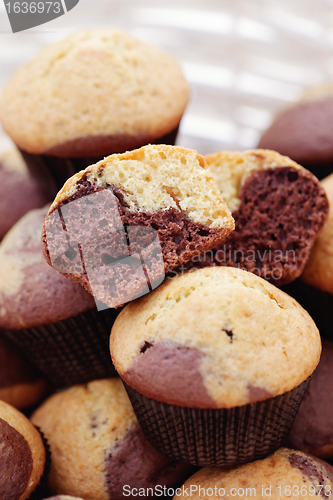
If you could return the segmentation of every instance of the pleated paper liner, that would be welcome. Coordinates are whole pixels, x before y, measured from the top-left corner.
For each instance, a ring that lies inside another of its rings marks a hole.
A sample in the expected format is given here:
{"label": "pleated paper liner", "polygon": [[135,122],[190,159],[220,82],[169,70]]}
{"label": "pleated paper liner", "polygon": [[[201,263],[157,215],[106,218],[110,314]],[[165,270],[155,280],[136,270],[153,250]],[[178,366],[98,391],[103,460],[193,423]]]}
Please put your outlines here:
{"label": "pleated paper liner", "polygon": [[4,333],[24,350],[28,358],[44,373],[51,384],[56,388],[64,388],[76,384],[82,384],[97,379],[105,378],[116,375],[110,356],[109,345],[109,339],[112,326],[121,309],[108,309],[100,311],[94,308],[73,317],[54,323],[33,328],[17,330],[5,330]]}
{"label": "pleated paper liner", "polygon": [[[103,159],[107,155],[103,153],[99,156],[91,157],[82,157],[76,158],[74,157],[64,158],[48,155],[37,155],[29,153],[23,150],[19,149],[31,174],[36,180],[43,191],[52,197],[54,197],[68,179],[78,172],[93,164]],[[162,137],[152,142],[152,144],[159,144],[174,145],[177,137],[179,127],[176,127],[174,130]],[[115,149],[117,150],[110,151],[108,155],[115,153],[123,153],[126,151]],[[134,150],[146,144],[140,144]]]}
{"label": "pleated paper liner", "polygon": [[263,458],[273,452],[280,447],[288,436],[298,409],[312,377],[308,377],[302,384],[285,394],[256,403],[230,409],[194,409],[169,405],[147,398],[124,383],[126,389],[139,422],[146,437],[156,449],[173,460],[188,463],[199,466],[212,466],[229,467]]}
{"label": "pleated paper liner", "polygon": [[280,288],[294,298],[310,315],[313,319],[322,337],[333,341],[333,296],[329,293],[320,290],[310,285],[304,283],[298,279],[291,283]]}
{"label": "pleated paper liner", "polygon": [[50,473],[51,465],[51,456],[50,447],[48,442],[43,433],[39,427],[35,426],[42,438],[45,450],[45,463],[44,472],[38,484],[35,489],[31,494],[28,500],[41,500],[48,497],[48,478]]}

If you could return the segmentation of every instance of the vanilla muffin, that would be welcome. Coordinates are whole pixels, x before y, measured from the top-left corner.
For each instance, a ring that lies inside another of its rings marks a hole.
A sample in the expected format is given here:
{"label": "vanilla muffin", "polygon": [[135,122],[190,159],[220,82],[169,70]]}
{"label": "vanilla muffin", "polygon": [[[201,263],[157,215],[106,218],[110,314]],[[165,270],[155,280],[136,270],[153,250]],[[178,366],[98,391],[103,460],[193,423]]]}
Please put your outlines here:
{"label": "vanilla muffin", "polygon": [[238,269],[223,267],[208,267],[168,280],[150,295],[137,300],[126,306],[115,321],[111,334],[110,349],[115,368],[123,380],[145,434],[157,448],[168,456],[199,465],[218,465],[229,466],[262,457],[280,446],[290,430],[294,418],[311,376],[319,361],[321,346],[320,335],[310,316],[289,296],[255,275]]}
{"label": "vanilla muffin", "polygon": [[333,174],[324,179],[321,183],[326,192],[330,207],[328,219],[322,230],[315,241],[305,268],[299,280],[296,281],[285,288],[286,292],[295,297],[310,314],[316,323],[322,336],[329,339],[333,340],[332,312],[333,304]]}
{"label": "vanilla muffin", "polygon": [[323,343],[323,348],[321,358],[310,385],[298,412],[289,437],[289,443],[291,447],[295,448],[322,458],[333,458],[333,421],[332,417],[333,411],[333,343],[326,340]]}
{"label": "vanilla muffin", "polygon": [[0,461],[1,465],[0,482],[1,499],[6,500],[24,500],[29,499],[30,495],[35,491],[43,476],[46,463],[46,454],[42,438],[39,432],[23,414],[7,403],[0,401]]}
{"label": "vanilla muffin", "polygon": [[316,237],[326,221],[328,213],[328,203],[324,189],[314,175],[291,160],[273,151],[263,150],[252,150],[241,153],[235,152],[222,152],[206,156],[205,158],[223,198],[234,216],[236,229],[220,245],[201,255],[197,262],[192,264],[198,266],[213,265],[234,266],[254,273],[278,286],[288,283],[296,279],[302,273]]}
{"label": "vanilla muffin", "polygon": [[0,399],[19,409],[27,408],[36,404],[41,400],[46,391],[46,383],[45,378],[37,368],[29,362],[24,353],[15,345],[6,338],[0,329]]}
{"label": "vanilla muffin", "polygon": [[33,173],[43,179],[54,195],[71,175],[107,155],[124,152],[153,142],[174,144],[178,126],[188,100],[189,88],[178,63],[170,55],[155,47],[146,44],[126,33],[112,29],[79,30],[58,42],[48,45],[27,64],[16,71],[3,91],[0,103],[0,117],[3,127],[19,148]]}
{"label": "vanilla muffin", "polygon": [[191,499],[218,499],[227,496],[237,499],[246,497],[267,498],[274,500],[288,500],[292,498],[302,498],[309,500],[315,497],[330,498],[333,492],[333,467],[323,461],[305,453],[285,448],[281,448],[272,455],[262,460],[227,470],[219,468],[203,468],[186,481],[184,485],[177,491],[177,498],[187,498],[186,492],[191,492]]}
{"label": "vanilla muffin", "polygon": [[109,337],[112,324],[117,314],[115,310],[98,311],[93,297],[80,286],[67,279],[46,264],[41,247],[41,233],[48,207],[28,212],[7,234],[0,245],[0,330],[28,356],[40,369],[54,386],[62,387],[112,375],[114,371],[109,354]]}
{"label": "vanilla muffin", "polygon": [[300,100],[279,113],[273,121],[270,127],[263,134],[258,144],[258,148],[271,149],[288,156],[310,170],[321,180],[333,171],[333,138],[331,132],[333,121],[333,83],[309,89],[301,96]]}
{"label": "vanilla muffin", "polygon": [[15,149],[11,149],[0,154],[0,241],[12,226],[24,215],[30,210],[44,206],[47,202],[51,202],[50,197],[41,190],[34,179],[30,176],[26,166],[21,156]]}
{"label": "vanilla muffin", "polygon": [[120,155],[112,155],[72,177],[58,194],[50,209],[44,225],[43,246],[46,261],[57,270],[79,282],[97,299],[111,307],[116,307],[149,292],[163,281],[165,274],[187,262],[198,252],[211,248],[222,241],[234,228],[234,221],[218,190],[203,158],[195,151],[174,146],[154,145]]}
{"label": "vanilla muffin", "polygon": [[120,379],[97,380],[85,385],[78,385],[52,396],[42,404],[31,417],[34,424],[40,427],[50,444],[52,460],[49,482],[50,490],[53,494],[62,494],[82,497],[86,499],[103,500],[121,500],[125,496],[123,488],[126,484],[133,488],[153,488],[157,485],[174,486],[188,477],[190,468],[183,464],[175,464],[155,450],[146,440],[138,423]]}

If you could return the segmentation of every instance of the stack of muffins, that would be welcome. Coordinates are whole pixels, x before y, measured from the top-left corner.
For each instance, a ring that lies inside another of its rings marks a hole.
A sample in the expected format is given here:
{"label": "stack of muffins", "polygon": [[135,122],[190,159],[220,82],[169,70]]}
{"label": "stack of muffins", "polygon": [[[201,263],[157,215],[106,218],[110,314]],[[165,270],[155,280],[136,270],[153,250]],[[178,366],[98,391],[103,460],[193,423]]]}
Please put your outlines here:
{"label": "stack of muffins", "polygon": [[[290,294],[305,304],[306,286],[316,291],[317,300],[329,300],[333,291],[328,274],[331,260],[323,256],[331,244],[330,177],[321,184],[314,174],[286,156],[264,148],[241,153],[221,152],[204,158],[195,151],[174,145],[178,127],[188,99],[188,86],[176,61],[162,51],[115,30],[86,30],[48,47],[13,76],[0,99],[0,119],[27,163],[36,194],[8,224],[0,248],[0,423],[0,500],[51,499],[114,500],[138,496],[192,496],[200,497],[245,496],[248,487],[254,496],[278,498],[322,496],[329,499],[333,485],[333,467],[321,459],[333,458],[333,426],[328,415],[332,399],[325,390],[333,378],[331,367],[333,344],[326,340],[321,361],[321,326]],[[26,188],[16,183],[17,197],[25,199]],[[0,225],[7,217],[0,204]]]}

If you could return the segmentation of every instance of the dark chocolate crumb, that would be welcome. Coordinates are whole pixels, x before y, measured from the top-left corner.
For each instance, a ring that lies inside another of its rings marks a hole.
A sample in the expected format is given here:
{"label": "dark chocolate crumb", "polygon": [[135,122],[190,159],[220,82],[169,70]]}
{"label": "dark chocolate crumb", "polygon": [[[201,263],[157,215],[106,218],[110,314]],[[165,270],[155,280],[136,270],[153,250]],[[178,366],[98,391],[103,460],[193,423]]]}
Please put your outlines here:
{"label": "dark chocolate crumb", "polygon": [[152,347],[153,347],[153,342],[149,342],[145,341],[144,342],[140,350],[140,354],[141,352],[142,354],[146,352],[146,350]]}
{"label": "dark chocolate crumb", "polygon": [[230,343],[233,343],[233,336],[234,336],[232,331],[231,330],[223,329],[221,330],[223,331],[227,334],[230,339]]}

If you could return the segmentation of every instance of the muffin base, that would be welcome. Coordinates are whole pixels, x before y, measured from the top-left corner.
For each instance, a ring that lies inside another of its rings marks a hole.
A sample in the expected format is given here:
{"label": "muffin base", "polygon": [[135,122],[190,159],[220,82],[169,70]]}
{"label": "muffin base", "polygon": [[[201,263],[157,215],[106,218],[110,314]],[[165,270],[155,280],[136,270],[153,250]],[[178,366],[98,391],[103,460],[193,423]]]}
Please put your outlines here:
{"label": "muffin base", "polygon": [[124,383],[126,389],[139,422],[146,437],[156,449],[173,460],[199,466],[210,466],[229,467],[263,458],[279,448],[286,439],[289,433],[301,402],[311,380],[311,376],[301,384],[285,394],[256,403],[230,409],[201,409],[173,406],[150,399],[144,396]]}
{"label": "muffin base", "polygon": [[55,388],[62,388],[77,384],[82,384],[95,379],[105,378],[116,375],[109,352],[109,339],[112,326],[121,309],[107,309],[99,312],[94,308],[78,315],[59,322],[28,329],[16,330],[5,330],[4,333],[14,342],[24,349],[28,358],[42,371]]}
{"label": "muffin base", "polygon": [[[31,174],[35,179],[43,191],[53,198],[62,187],[68,179],[78,172],[93,164],[95,164],[106,156],[116,153],[123,153],[128,150],[135,149],[145,145],[148,143],[174,145],[177,137],[179,125],[168,134],[154,140],[149,141],[148,137],[140,141],[136,136],[116,145],[110,146],[110,148],[101,150],[99,154],[95,153],[88,156],[80,156],[79,149],[75,147],[75,157],[51,154],[37,155],[29,153],[21,149],[19,149],[26,163]],[[61,150],[61,145],[55,149]]]}
{"label": "muffin base", "polygon": [[48,492],[48,478],[50,473],[51,465],[51,455],[50,446],[44,434],[39,427],[35,426],[41,436],[44,445],[45,451],[45,463],[44,472],[39,482],[34,491],[30,495],[28,500],[39,500],[43,499],[47,496]]}
{"label": "muffin base", "polygon": [[294,298],[310,315],[316,324],[322,337],[327,339],[333,341],[333,296],[329,293],[325,292],[305,283],[298,279],[288,285],[280,288],[285,292]]}

